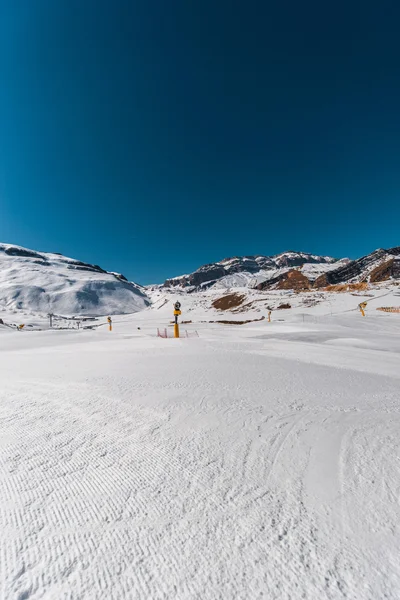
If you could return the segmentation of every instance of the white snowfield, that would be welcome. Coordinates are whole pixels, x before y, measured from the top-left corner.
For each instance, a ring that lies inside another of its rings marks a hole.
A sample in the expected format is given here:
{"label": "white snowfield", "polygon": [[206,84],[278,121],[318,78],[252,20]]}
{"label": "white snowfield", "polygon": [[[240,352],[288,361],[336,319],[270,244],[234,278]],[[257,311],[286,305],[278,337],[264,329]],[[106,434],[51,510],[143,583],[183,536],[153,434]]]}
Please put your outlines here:
{"label": "white snowfield", "polygon": [[[199,322],[217,318],[204,306],[205,298],[160,295],[151,310],[114,318],[112,333],[105,326],[92,331],[14,331],[0,325],[0,598],[6,600],[112,599],[291,600],[304,599],[399,600],[400,591],[400,314],[385,314],[368,307],[365,319],[354,309],[361,300],[346,293],[305,311],[298,297],[295,311],[274,311],[272,324],[264,321],[238,326]],[[199,331],[199,338],[174,340],[155,338],[156,328],[170,326],[173,301],[180,297],[184,319],[194,321],[180,328]],[[400,304],[396,290],[374,304]]]}
{"label": "white snowfield", "polygon": [[63,315],[99,315],[129,313],[141,310],[147,306],[148,300],[143,288],[122,278],[119,274],[106,272],[96,265],[90,265],[58,254],[38,252],[10,244],[0,244],[0,308],[17,313],[24,310],[30,314],[51,312]]}

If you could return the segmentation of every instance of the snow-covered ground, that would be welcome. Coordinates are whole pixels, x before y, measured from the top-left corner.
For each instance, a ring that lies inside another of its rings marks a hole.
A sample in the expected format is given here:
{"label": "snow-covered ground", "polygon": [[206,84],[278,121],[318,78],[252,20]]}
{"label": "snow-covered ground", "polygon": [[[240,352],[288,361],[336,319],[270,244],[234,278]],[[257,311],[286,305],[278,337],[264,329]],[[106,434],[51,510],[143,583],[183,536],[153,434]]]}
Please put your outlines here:
{"label": "snow-covered ground", "polygon": [[[250,291],[248,301],[259,300],[245,313],[228,313],[209,308],[218,292],[185,296],[153,291],[154,308],[114,318],[113,330],[16,331],[0,325],[0,598],[5,600],[112,599],[319,599],[393,600],[400,598],[400,315],[377,312],[376,306],[400,305],[399,288],[379,286],[368,297],[347,294],[305,295],[278,292],[261,295]],[[177,340],[155,338],[156,327],[171,327],[173,300],[182,301],[182,329],[197,330],[200,337]],[[241,325],[220,325],[209,320],[258,318],[266,314],[266,305],[290,301],[293,309],[273,311],[273,322],[262,321]],[[358,302],[369,300],[365,319],[357,310]]]}

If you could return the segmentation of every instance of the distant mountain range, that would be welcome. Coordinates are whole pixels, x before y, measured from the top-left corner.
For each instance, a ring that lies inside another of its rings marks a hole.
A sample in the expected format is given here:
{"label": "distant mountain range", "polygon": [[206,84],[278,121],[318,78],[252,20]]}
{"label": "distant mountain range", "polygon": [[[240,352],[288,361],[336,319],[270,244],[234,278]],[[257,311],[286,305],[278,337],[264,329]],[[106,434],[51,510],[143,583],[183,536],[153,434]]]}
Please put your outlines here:
{"label": "distant mountain range", "polygon": [[0,311],[27,311],[36,314],[54,313],[65,316],[76,315],[97,315],[132,313],[143,309],[151,304],[152,288],[168,291],[186,293],[203,292],[209,289],[226,290],[233,288],[245,288],[263,290],[283,289],[294,290],[322,289],[328,286],[365,282],[377,282],[389,280],[400,280],[400,246],[389,249],[379,249],[357,260],[341,259],[291,251],[272,256],[251,256],[235,257],[202,266],[192,273],[166,280],[162,285],[144,287],[129,281],[121,274],[106,271],[100,267],[54,253],[38,252],[10,244],[0,244]]}
{"label": "distant mountain range", "polygon": [[307,253],[291,251],[272,256],[264,256],[260,255],[228,258],[221,261],[205,265],[190,274],[179,276],[165,281],[163,288],[177,288],[189,292],[200,291],[211,288],[251,287],[261,290],[278,288],[285,289],[300,289],[321,288],[331,285],[369,281],[376,282],[392,278],[396,279],[400,278],[400,246],[386,250],[379,249],[357,260],[339,259],[327,256],[320,256]]}
{"label": "distant mountain range", "polygon": [[240,274],[246,276],[231,278],[226,287],[231,287],[236,280],[238,285],[245,284],[254,279],[253,275],[276,272],[282,269],[300,266],[306,264],[330,265],[336,262],[336,259],[329,257],[323,257],[305,253],[291,252],[287,252],[272,256],[267,256],[259,255],[228,258],[221,261],[202,266],[194,272],[190,274],[166,280],[164,287],[174,287],[178,286],[186,288],[191,287],[197,289],[204,289],[213,285],[218,281],[223,282],[224,278]]}

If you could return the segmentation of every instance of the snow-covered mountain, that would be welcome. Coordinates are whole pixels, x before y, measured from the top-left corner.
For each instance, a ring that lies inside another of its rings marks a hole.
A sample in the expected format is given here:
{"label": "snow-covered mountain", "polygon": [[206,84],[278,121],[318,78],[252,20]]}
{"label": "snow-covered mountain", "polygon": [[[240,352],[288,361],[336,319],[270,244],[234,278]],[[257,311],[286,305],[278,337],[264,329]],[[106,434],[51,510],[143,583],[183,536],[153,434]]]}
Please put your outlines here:
{"label": "snow-covered mountain", "polygon": [[266,256],[260,255],[228,258],[221,261],[202,266],[193,273],[166,280],[163,287],[175,287],[191,289],[204,289],[214,286],[223,288],[236,287],[253,287],[262,282],[277,276],[281,272],[306,265],[309,266],[313,265],[316,277],[339,265],[343,266],[344,262],[340,262],[336,259],[328,256],[320,256],[307,253],[289,251],[272,256]]}
{"label": "snow-covered mountain", "polygon": [[367,282],[373,283],[387,280],[391,278],[396,279],[400,279],[400,246],[387,249],[378,249],[373,252],[354,261],[350,261],[344,265],[340,265],[335,269],[318,278],[315,283],[316,287],[321,287],[333,284]]}
{"label": "snow-covered mountain", "polygon": [[314,288],[323,288],[330,285],[367,282],[371,283],[400,278],[400,246],[389,249],[379,249],[357,260],[337,259],[327,256],[320,256],[299,252],[287,252],[273,256],[254,256],[236,257],[205,265],[190,274],[166,280],[162,287],[191,292],[209,289],[251,288],[260,290],[273,289],[289,289],[304,290]]}
{"label": "snow-covered mountain", "polygon": [[124,276],[116,273],[107,272],[97,265],[92,265],[54,253],[38,252],[14,245],[0,244],[0,310],[22,310],[45,314],[50,312],[63,315],[97,315],[132,313],[143,309],[150,303],[143,288],[134,283],[128,282]]}
{"label": "snow-covered mountain", "polygon": [[43,315],[50,313],[66,316],[78,315],[95,316],[138,312],[145,308],[158,298],[156,291],[183,294],[196,292],[227,293],[232,289],[253,291],[257,293],[276,290],[319,291],[331,286],[364,282],[373,284],[389,280],[400,281],[400,246],[389,249],[379,249],[357,260],[341,259],[299,252],[287,252],[272,256],[253,256],[235,257],[202,266],[193,273],[167,280],[163,285],[145,288],[126,280],[124,276],[114,272],[108,272],[96,265],[89,264],[54,253],[38,252],[10,244],[0,244],[0,311],[22,311]]}

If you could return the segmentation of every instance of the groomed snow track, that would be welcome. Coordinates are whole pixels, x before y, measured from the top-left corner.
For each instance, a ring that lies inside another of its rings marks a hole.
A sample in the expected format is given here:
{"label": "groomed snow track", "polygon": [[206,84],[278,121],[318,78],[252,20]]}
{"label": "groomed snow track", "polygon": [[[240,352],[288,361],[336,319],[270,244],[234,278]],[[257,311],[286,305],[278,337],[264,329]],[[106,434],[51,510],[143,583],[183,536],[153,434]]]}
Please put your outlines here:
{"label": "groomed snow track", "polygon": [[[242,329],[215,326],[202,332],[200,339],[170,343],[137,333],[134,320],[129,334],[129,325],[116,326],[114,336],[105,331],[3,333],[0,350],[0,598],[8,600],[69,599],[273,599],[398,599],[400,587],[400,548],[399,405],[400,371],[394,362],[400,348],[398,334],[382,333],[374,350],[349,346],[348,339],[364,339],[364,332],[347,329],[341,350],[342,325],[330,325],[329,337],[336,340],[334,348],[326,342],[327,334],[319,325],[293,325],[293,335],[321,332],[309,341],[291,341],[289,327],[262,324]],[[330,363],[334,351],[342,351],[342,364]]]}

